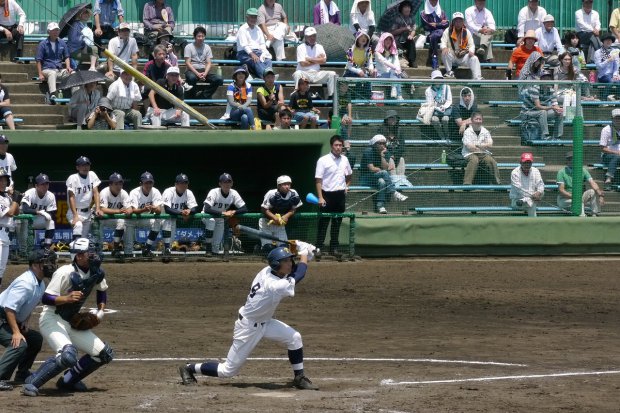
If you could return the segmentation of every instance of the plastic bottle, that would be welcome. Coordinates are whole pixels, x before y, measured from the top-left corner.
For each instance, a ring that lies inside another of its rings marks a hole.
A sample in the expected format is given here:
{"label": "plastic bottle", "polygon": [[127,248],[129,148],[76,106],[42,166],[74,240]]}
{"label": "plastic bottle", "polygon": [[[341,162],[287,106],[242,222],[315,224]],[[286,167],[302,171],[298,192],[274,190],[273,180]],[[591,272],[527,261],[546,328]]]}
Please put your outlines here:
{"label": "plastic bottle", "polygon": [[432,57],[432,69],[434,70],[438,69],[438,59],[436,54],[435,53]]}
{"label": "plastic bottle", "polygon": [[62,91],[63,90],[59,89],[57,94],[57,98],[59,99],[63,99],[64,96]]}
{"label": "plastic bottle", "polygon": [[446,150],[442,150],[440,163],[442,164],[446,164],[447,162],[447,157]]}
{"label": "plastic bottle", "polygon": [[589,74],[589,82],[591,83],[595,83],[596,81],[596,75],[595,71],[591,70]]}
{"label": "plastic bottle", "polygon": [[221,66],[218,66],[216,70],[216,72],[217,76],[222,77],[222,70]]}

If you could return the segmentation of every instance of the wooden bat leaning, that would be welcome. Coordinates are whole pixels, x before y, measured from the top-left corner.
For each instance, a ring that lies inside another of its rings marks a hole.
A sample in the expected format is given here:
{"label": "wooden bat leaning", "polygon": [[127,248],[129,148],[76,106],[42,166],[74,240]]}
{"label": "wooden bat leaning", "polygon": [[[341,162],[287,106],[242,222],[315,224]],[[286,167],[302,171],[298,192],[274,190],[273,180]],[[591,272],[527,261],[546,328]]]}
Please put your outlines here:
{"label": "wooden bat leaning", "polygon": [[237,225],[238,230],[250,236],[257,238],[262,238],[287,244],[291,244],[292,241],[282,239],[269,233],[258,230],[247,226],[241,225]]}

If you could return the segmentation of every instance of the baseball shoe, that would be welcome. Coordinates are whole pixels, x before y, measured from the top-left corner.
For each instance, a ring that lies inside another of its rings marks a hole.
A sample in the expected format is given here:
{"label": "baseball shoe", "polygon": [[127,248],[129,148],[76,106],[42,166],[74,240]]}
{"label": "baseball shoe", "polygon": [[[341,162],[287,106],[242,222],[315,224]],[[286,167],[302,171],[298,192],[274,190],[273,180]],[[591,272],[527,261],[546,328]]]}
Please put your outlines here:
{"label": "baseball shoe", "polygon": [[294,377],[293,386],[301,390],[319,390],[319,388],[311,382],[312,381],[305,376],[306,375],[301,374]]}
{"label": "baseball shoe", "polygon": [[113,250],[111,253],[111,257],[120,261],[124,260],[124,255],[123,251],[119,250]]}
{"label": "baseball shoe", "polygon": [[13,389],[13,386],[9,384],[5,381],[4,380],[0,380],[0,391],[8,391]]}
{"label": "baseball shoe", "polygon": [[64,375],[60,377],[56,383],[56,385],[57,389],[62,391],[69,392],[84,392],[88,391],[88,390],[87,386],[81,381],[77,381],[79,382],[73,384],[69,384],[64,382]]}
{"label": "baseball shoe", "polygon": [[26,396],[35,397],[39,395],[39,392],[37,387],[32,384],[25,384],[22,389],[21,393]]}
{"label": "baseball shoe", "polygon": [[192,371],[190,367],[186,365],[181,365],[178,369],[182,382],[183,385],[192,385],[197,384],[197,381],[195,377],[194,371]]}
{"label": "baseball shoe", "polygon": [[162,261],[163,263],[167,263],[171,262],[171,252],[170,248],[165,248],[162,253]]}
{"label": "baseball shoe", "polygon": [[407,200],[408,198],[409,197],[397,191],[395,191],[393,195],[393,200],[403,202]]}
{"label": "baseball shoe", "polygon": [[385,207],[381,207],[378,209],[378,213],[381,214],[387,214],[387,211]]}
{"label": "baseball shoe", "polygon": [[144,247],[143,249],[142,247],[142,256],[146,258],[152,258],[154,255],[152,251],[148,248]]}
{"label": "baseball shoe", "polygon": [[450,72],[446,72],[444,76],[447,79],[454,79],[455,77],[455,75],[453,71],[448,71]]}

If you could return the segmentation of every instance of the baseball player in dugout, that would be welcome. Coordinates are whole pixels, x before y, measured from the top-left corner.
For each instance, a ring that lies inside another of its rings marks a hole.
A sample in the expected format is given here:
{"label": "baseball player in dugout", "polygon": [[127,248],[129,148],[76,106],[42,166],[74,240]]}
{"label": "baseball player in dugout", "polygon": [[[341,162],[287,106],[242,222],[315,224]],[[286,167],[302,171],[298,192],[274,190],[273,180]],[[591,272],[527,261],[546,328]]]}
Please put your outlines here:
{"label": "baseball player in dugout", "polygon": [[166,214],[172,215],[170,219],[164,219],[162,226],[162,236],[164,244],[163,258],[164,262],[169,262],[171,254],[170,246],[172,234],[176,232],[176,222],[177,218],[181,218],[187,223],[200,209],[197,203],[193,192],[188,188],[189,184],[189,178],[185,173],[179,173],[175,179],[175,185],[166,189],[162,194],[164,210]]}
{"label": "baseball player in dugout", "polygon": [[[288,240],[285,227],[296,211],[302,204],[299,194],[295,190],[291,188],[292,182],[291,178],[285,174],[277,178],[277,188],[270,190],[265,194],[261,209],[263,216],[259,221],[259,229],[269,233],[283,240]],[[278,246],[272,241],[267,239],[261,238],[261,249],[265,255]]]}
{"label": "baseball player in dugout", "polygon": [[[222,243],[224,238],[225,220],[248,212],[247,207],[244,201],[238,192],[232,188],[233,184],[233,179],[231,175],[227,173],[223,173],[219,178],[219,186],[210,190],[203,204],[203,212],[215,216],[204,220],[205,225],[206,255],[223,253],[223,247]],[[236,225],[231,225],[229,220],[229,227],[233,227]]]}
{"label": "baseball player in dugout", "polygon": [[[34,215],[32,226],[33,229],[44,229],[44,249],[50,249],[55,233],[55,223],[53,217],[56,215],[57,207],[55,195],[49,191],[50,180],[47,174],[41,173],[35,177],[35,187],[27,190],[24,194],[21,203],[21,213]],[[19,244],[21,248],[26,246],[28,231],[28,225],[22,224],[19,227]]]}
{"label": "baseball player in dugout", "polygon": [[[100,196],[100,208],[103,214],[123,214],[127,217],[131,216],[132,212],[129,195],[123,188],[124,180],[120,173],[114,172],[109,176],[109,186],[102,190]],[[102,221],[102,226],[114,226],[112,257],[119,259],[124,258],[120,243],[124,236],[126,228],[126,221],[122,218],[117,218]]]}
{"label": "baseball player in dugout", "polygon": [[7,190],[10,184],[10,178],[5,169],[0,168],[0,284],[1,284],[4,272],[5,272],[8,260],[10,244],[9,235],[10,228],[14,226],[12,217],[19,213],[19,205],[22,199],[22,195],[18,191],[14,190],[11,197],[7,192]]}
{"label": "baseball player in dugout", "polygon": [[12,386],[5,381],[12,379],[13,372],[17,368],[14,383],[23,383],[30,374],[29,370],[41,348],[43,339],[41,333],[28,327],[32,311],[39,303],[46,289],[44,278],[50,278],[56,269],[56,255],[53,251],[40,249],[32,252],[29,256],[29,269],[14,280],[0,296],[0,344],[6,349],[0,360],[0,390],[11,390]]}
{"label": "baseball player in dugout", "polygon": [[[132,190],[129,195],[130,197],[130,205],[134,214],[161,214],[163,207],[163,199],[159,190],[154,187],[154,177],[150,172],[146,171],[140,175],[140,185]],[[129,228],[128,234],[131,239],[128,239],[128,243],[133,244],[133,240],[135,231],[134,226],[148,226],[149,230],[146,242],[142,250],[143,257],[153,257],[152,249],[161,228],[161,219],[152,218],[148,220],[129,220],[128,224]]]}
{"label": "baseball player in dugout", "polygon": [[[100,339],[92,330],[103,317],[106,304],[108,287],[105,277],[105,273],[101,267],[101,258],[96,254],[94,246],[85,238],[78,238],[70,243],[70,253],[71,263],[58,268],[54,273],[50,282],[42,297],[43,309],[39,319],[41,333],[56,354],[44,361],[36,372],[26,378],[22,393],[27,396],[38,396],[40,387],[66,369],[56,383],[58,390],[69,392],[84,392],[89,390],[82,380],[102,366],[112,361],[114,355],[111,347]],[[97,313],[79,312],[91,293],[96,290]],[[78,350],[86,353],[78,360]]]}
{"label": "baseball player in dugout", "polygon": [[68,221],[72,226],[74,240],[82,237],[88,238],[92,221],[91,203],[94,201],[95,209],[94,213],[97,217],[103,215],[100,206],[100,196],[98,187],[101,182],[95,172],[91,171],[91,161],[85,156],[80,156],[76,161],[76,168],[78,172],[69,176],[66,182],[67,192],[67,202],[68,208],[66,216]]}
{"label": "baseball player in dugout", "polygon": [[313,259],[314,245],[297,241],[300,262],[296,264],[293,259],[294,255],[288,248],[279,247],[271,251],[267,257],[269,265],[257,274],[252,282],[245,305],[240,308],[235,321],[233,341],[225,361],[221,363],[211,361],[203,363],[183,365],[179,367],[182,383],[188,385],[197,383],[195,376],[196,372],[213,377],[229,378],[237,374],[259,342],[264,338],[286,345],[288,349],[288,357],[294,373],[293,386],[303,390],[319,390],[305,375],[303,360],[303,346],[301,334],[285,323],[272,318],[281,300],[295,295],[295,287],[305,276],[309,260]]}

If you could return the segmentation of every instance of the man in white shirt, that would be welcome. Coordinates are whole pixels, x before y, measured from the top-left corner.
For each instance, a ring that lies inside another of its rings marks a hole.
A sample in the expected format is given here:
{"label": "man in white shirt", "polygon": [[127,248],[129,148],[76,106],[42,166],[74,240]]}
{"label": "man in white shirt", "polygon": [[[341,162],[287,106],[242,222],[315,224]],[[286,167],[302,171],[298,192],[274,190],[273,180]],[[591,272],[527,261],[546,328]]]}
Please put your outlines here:
{"label": "man in white shirt", "polygon": [[317,33],[314,27],[307,27],[304,32],[304,43],[297,46],[297,68],[293,75],[296,86],[299,82],[299,79],[303,77],[309,80],[310,83],[317,83],[326,84],[329,98],[330,100],[334,92],[335,82],[337,75],[335,71],[326,71],[320,70],[320,65],[326,63],[327,59],[324,47],[316,42]]}
{"label": "man in white shirt", "polygon": [[266,48],[273,47],[276,55],[276,61],[281,61],[285,59],[284,39],[292,36],[296,40],[295,35],[290,32],[290,28],[288,24],[288,18],[281,4],[275,2],[277,0],[264,0],[263,4],[258,9],[258,15],[257,24],[264,33],[266,40]]}
{"label": "man in white shirt", "polygon": [[528,5],[520,10],[518,17],[518,23],[517,27],[519,40],[517,44],[521,44],[525,33],[529,30],[535,30],[542,26],[543,20],[547,13],[545,9],[539,6],[539,0],[528,0]]}
{"label": "man in white shirt", "polygon": [[141,113],[138,109],[138,105],[142,98],[139,87],[130,73],[121,70],[119,78],[110,85],[107,96],[112,103],[113,113],[117,121],[116,130],[124,130],[125,117],[137,130],[142,124],[142,117]]}
{"label": "man in white shirt", "polygon": [[463,157],[468,161],[465,171],[463,185],[472,185],[480,164],[484,164],[483,169],[493,176],[493,184],[500,185],[500,176],[496,161],[492,156],[491,148],[493,144],[493,140],[489,131],[482,126],[483,120],[483,116],[480,112],[472,113],[471,118],[472,122],[471,126],[465,130],[462,140],[463,145],[462,152]]}
{"label": "man in white shirt", "polygon": [[[556,56],[563,53],[565,49],[560,38],[558,30],[554,27],[555,23],[554,18],[551,14],[547,14],[543,19],[543,27],[537,29],[536,32],[537,42],[545,57],[547,58],[553,55]],[[547,63],[551,63],[548,58],[547,60]]]}
{"label": "man in white shirt", "polygon": [[604,127],[601,131],[599,144],[601,148],[601,157],[602,163],[608,167],[605,177],[604,188],[606,192],[612,190],[612,186],[620,159],[620,109],[614,109],[612,112],[612,124]]}
{"label": "man in white shirt", "polygon": [[[139,49],[135,38],[130,36],[130,27],[128,23],[124,22],[118,26],[118,36],[111,39],[108,44],[108,51],[109,51],[127,63],[137,69],[138,57],[138,53]],[[114,63],[112,59],[108,59],[107,64],[107,70],[106,77],[112,80],[116,79],[120,72],[120,67]]]}
{"label": "man in white shirt", "polygon": [[258,15],[258,10],[255,8],[249,8],[246,13],[246,23],[239,28],[237,35],[237,58],[242,65],[246,65],[250,73],[254,76],[262,79],[265,69],[272,66],[271,55],[268,51],[266,45],[264,35],[257,25]]}
{"label": "man in white shirt", "polygon": [[472,34],[477,49],[476,53],[481,61],[487,61],[493,59],[492,46],[492,39],[496,29],[496,24],[492,12],[485,7],[487,0],[475,0],[474,5],[466,9],[465,14],[465,23],[467,28]]}
{"label": "man in white shirt", "polygon": [[[477,80],[482,80],[480,62],[475,53],[475,45],[472,34],[465,27],[463,14],[459,12],[455,12],[452,16],[452,20],[449,27],[445,30],[441,38],[440,47],[442,55],[442,59],[446,68],[445,78],[454,78],[454,74],[452,68],[455,63],[461,65],[469,67],[472,73],[472,79]],[[453,39],[461,39],[464,37],[467,42],[457,41]]]}
{"label": "man in white shirt", "polygon": [[92,220],[92,216],[91,203],[94,203],[95,211],[95,216],[101,216],[99,191],[98,187],[101,182],[95,172],[91,171],[91,163],[88,157],[82,156],[76,160],[76,167],[77,173],[69,176],[66,182],[67,192],[67,202],[68,208],[66,216],[68,221],[72,227],[74,240],[84,237],[88,237]]}
{"label": "man in white shirt", "polygon": [[532,166],[534,157],[532,153],[527,152],[521,154],[520,166],[514,169],[511,173],[511,187],[509,195],[512,208],[526,210],[529,217],[537,217],[536,208],[537,204],[542,198],[544,194],[544,184],[540,172],[537,168]]}
{"label": "man in white shirt", "polygon": [[24,27],[26,20],[26,15],[24,11],[15,0],[0,0],[0,22],[0,38],[5,38],[12,44],[16,44],[16,52],[15,57],[22,57],[23,43]]}
{"label": "man in white shirt", "polygon": [[[119,173],[114,172],[109,178],[109,186],[103,189],[100,194],[100,208],[103,213],[108,215],[119,214],[124,214],[128,219],[131,215],[132,211],[129,194],[123,189],[124,179]],[[124,238],[126,227],[126,221],[122,218],[117,218],[102,220],[100,223],[101,227],[114,227],[113,240],[113,247],[111,252],[111,256],[121,260],[124,258],[123,253],[120,248],[120,243]],[[132,251],[124,240],[125,251]]]}
{"label": "man in white shirt", "polygon": [[601,27],[600,17],[598,12],[592,9],[593,0],[582,0],[582,8],[575,12],[576,31],[580,41],[580,48],[585,52],[587,49],[587,61],[591,62],[595,52],[603,45],[600,39]]}

